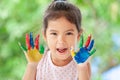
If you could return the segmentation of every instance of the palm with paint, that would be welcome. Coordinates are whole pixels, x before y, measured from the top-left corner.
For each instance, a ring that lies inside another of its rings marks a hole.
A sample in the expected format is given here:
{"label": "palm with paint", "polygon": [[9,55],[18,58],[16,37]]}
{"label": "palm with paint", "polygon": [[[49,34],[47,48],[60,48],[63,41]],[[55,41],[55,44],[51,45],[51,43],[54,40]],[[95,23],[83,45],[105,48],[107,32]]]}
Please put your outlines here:
{"label": "palm with paint", "polygon": [[34,42],[33,36],[31,31],[30,35],[28,34],[26,34],[26,47],[25,47],[19,43],[20,46],[24,52],[27,60],[29,62],[39,62],[40,58],[41,59],[44,52],[44,48],[43,45],[40,45],[40,48],[39,46],[39,35],[37,35]]}
{"label": "palm with paint", "polygon": [[85,44],[85,46],[83,46],[84,40],[83,39],[83,35],[81,35],[79,47],[80,47],[79,51],[75,52],[73,48],[71,50],[71,54],[74,59],[77,63],[77,64],[82,63],[84,63],[94,52],[95,54],[96,49],[92,49],[94,44],[94,40],[92,39],[91,41],[91,35],[89,35],[87,40]]}

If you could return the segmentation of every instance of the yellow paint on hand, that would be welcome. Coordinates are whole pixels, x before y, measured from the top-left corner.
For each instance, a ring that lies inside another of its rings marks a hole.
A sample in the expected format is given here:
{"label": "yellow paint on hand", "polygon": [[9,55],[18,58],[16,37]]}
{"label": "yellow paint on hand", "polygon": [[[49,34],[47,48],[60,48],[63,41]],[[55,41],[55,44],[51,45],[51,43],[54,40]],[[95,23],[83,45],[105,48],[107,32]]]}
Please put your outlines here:
{"label": "yellow paint on hand", "polygon": [[42,53],[41,55],[38,50],[35,48],[34,49],[28,50],[26,54],[29,62],[39,62],[42,57]]}

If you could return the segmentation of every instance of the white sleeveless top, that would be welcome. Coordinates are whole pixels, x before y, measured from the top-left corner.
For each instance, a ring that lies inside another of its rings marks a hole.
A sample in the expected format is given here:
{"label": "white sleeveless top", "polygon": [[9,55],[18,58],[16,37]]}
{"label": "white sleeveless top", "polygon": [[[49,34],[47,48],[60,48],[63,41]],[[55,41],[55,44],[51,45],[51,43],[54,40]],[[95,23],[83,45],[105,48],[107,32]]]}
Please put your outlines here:
{"label": "white sleeveless top", "polygon": [[46,52],[48,53],[45,53],[43,57],[40,61],[37,67],[37,69],[36,80],[78,80],[78,77],[77,72],[78,74],[77,69],[77,64],[72,60],[71,62],[64,66],[60,67],[53,64],[50,56],[50,51]]}

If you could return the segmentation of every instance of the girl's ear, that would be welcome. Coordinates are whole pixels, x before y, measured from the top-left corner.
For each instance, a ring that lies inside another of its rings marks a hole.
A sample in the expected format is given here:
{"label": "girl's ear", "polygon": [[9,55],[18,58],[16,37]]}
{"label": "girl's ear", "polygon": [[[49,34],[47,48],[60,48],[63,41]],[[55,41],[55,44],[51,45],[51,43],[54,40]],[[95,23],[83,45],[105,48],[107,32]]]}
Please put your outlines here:
{"label": "girl's ear", "polygon": [[46,32],[45,34],[44,30],[42,30],[42,33],[44,41],[46,42]]}
{"label": "girl's ear", "polygon": [[81,40],[80,39],[80,32],[79,32],[77,37],[77,41]]}
{"label": "girl's ear", "polygon": [[79,41],[80,39],[81,34],[82,35],[83,30],[82,28],[78,34],[77,40]]}

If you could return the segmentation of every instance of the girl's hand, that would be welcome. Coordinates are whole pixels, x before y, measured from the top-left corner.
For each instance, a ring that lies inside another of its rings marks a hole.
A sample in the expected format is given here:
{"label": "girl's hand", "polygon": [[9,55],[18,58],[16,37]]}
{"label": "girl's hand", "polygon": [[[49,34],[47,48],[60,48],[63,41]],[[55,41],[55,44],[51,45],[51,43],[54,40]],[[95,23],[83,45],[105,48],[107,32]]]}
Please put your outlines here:
{"label": "girl's hand", "polygon": [[[94,44],[94,40],[91,40],[91,35],[89,35],[87,40],[85,44],[85,46],[83,46],[83,41],[84,43],[83,39],[83,35],[81,35],[80,43],[79,47],[80,45],[80,47],[79,51],[75,52],[73,48],[71,50],[71,54],[74,59],[75,60],[77,64],[82,63],[84,63],[94,52],[95,54],[96,49],[92,49]],[[92,51],[91,52],[91,50],[92,50]]]}
{"label": "girl's hand", "polygon": [[[24,52],[27,60],[29,62],[27,63],[36,62],[36,63],[39,62],[40,58],[41,59],[44,52],[44,48],[43,45],[40,45],[40,52],[39,49],[39,35],[37,35],[37,38],[36,36],[35,41],[33,40],[32,31],[29,36],[29,34],[26,34],[26,47],[23,46],[19,43],[20,46]],[[27,48],[27,49],[26,50],[26,48]]]}

